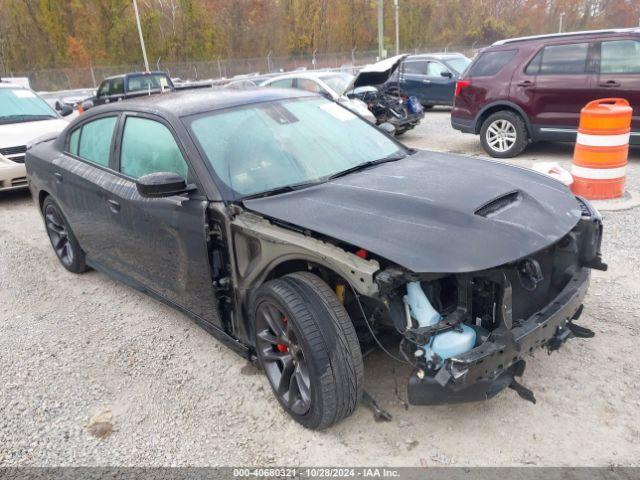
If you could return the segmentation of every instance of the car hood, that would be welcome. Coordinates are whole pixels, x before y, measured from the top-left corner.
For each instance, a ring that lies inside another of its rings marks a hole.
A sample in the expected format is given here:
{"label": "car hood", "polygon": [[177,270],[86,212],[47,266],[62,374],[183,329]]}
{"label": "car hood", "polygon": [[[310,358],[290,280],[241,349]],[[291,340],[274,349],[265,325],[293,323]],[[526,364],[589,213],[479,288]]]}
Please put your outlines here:
{"label": "car hood", "polygon": [[420,151],[404,159],[380,165],[304,189],[275,196],[248,200],[243,203],[250,210],[364,249],[414,272],[423,273],[459,273],[476,271],[494,267],[528,256],[556,242],[570,231],[579,221],[581,214],[577,200],[563,184],[530,170],[494,161],[483,160],[457,155]]}
{"label": "car hood", "polygon": [[361,69],[353,79],[350,84],[345,90],[346,93],[356,88],[366,86],[381,85],[387,81],[395,71],[407,55],[403,54],[388,58],[374,64],[367,65]]}
{"label": "car hood", "polygon": [[0,124],[0,148],[4,148],[27,145],[32,141],[44,135],[48,135],[54,133],[60,133],[69,123],[63,119],[52,119],[46,120],[8,124]]}

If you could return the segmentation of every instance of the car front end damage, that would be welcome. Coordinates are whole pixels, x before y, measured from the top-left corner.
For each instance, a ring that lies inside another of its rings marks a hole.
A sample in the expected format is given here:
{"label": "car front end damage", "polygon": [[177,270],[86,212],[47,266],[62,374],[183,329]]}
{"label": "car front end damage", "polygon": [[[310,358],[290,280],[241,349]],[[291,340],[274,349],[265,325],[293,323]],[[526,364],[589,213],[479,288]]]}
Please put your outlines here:
{"label": "car front end damage", "polygon": [[[489,399],[510,386],[524,398],[536,402],[533,393],[518,383],[514,378],[522,376],[525,368],[525,358],[541,347],[556,351],[569,337],[593,337],[593,332],[575,323],[582,312],[582,304],[588,288],[591,269],[607,270],[601,260],[600,247],[602,235],[601,216],[586,202],[578,198],[583,216],[574,229],[553,245],[526,258],[484,271],[451,275],[417,274],[390,267],[376,276],[382,302],[388,306],[389,317],[402,336],[400,350],[406,360],[414,365],[408,383],[408,402],[415,405],[449,404]],[[411,287],[419,286],[428,303],[421,305],[412,298]],[[424,322],[424,306],[431,308],[432,322]]]}
{"label": "car front end damage", "polygon": [[[261,216],[268,226],[270,240],[259,249],[263,253],[259,262],[248,262],[256,272],[273,270],[265,266],[291,247],[294,238],[297,246],[306,252],[304,265],[296,264],[291,271],[302,268],[316,274],[332,287],[353,322],[365,354],[381,346],[391,355],[411,365],[408,400],[414,404],[451,403],[487,399],[509,386],[531,400],[534,396],[514,379],[524,372],[526,357],[540,347],[556,350],[571,336],[588,337],[592,332],[577,325],[592,269],[607,269],[601,259],[602,221],[598,212],[559,182],[526,169],[454,155],[418,151],[402,160],[381,165],[365,173],[358,173],[282,195],[246,200],[243,207]],[[247,274],[247,291],[261,277]],[[276,238],[287,239],[275,245]]]}

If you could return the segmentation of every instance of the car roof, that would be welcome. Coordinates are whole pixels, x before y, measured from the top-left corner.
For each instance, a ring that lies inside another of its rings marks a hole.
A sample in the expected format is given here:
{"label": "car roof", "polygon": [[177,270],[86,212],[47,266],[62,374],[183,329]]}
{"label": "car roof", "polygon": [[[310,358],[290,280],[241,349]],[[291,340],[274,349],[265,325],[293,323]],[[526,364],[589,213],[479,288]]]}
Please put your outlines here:
{"label": "car roof", "polygon": [[318,95],[300,90],[271,88],[267,89],[233,90],[229,89],[205,89],[185,90],[161,94],[145,95],[121,102],[115,102],[90,109],[87,113],[89,115],[98,114],[110,111],[124,111],[129,110],[153,113],[163,113],[169,116],[183,117],[195,114],[259,103],[305,97],[313,97]]}
{"label": "car roof", "polygon": [[431,58],[439,60],[445,60],[457,58],[466,58],[465,54],[459,53],[430,53],[428,54],[421,54],[411,55],[405,60],[422,59],[429,59]]}
{"label": "car roof", "polygon": [[166,72],[160,71],[155,71],[145,72],[142,71],[138,72],[131,72],[120,74],[115,75],[107,77],[104,78],[103,81],[111,80],[115,79],[124,78],[128,76],[139,75],[154,75],[161,74],[167,76],[168,76]]}
{"label": "car roof", "polygon": [[492,46],[508,45],[514,43],[527,42],[545,40],[560,40],[565,38],[580,37],[595,37],[620,34],[629,33],[640,33],[640,28],[635,28],[613,29],[592,30],[557,33],[513,38],[501,40],[493,43]]}
{"label": "car roof", "polygon": [[301,71],[297,72],[292,72],[280,75],[266,79],[265,82],[275,80],[291,78],[299,78],[320,79],[325,78],[330,76],[341,75],[346,75],[353,76],[349,72],[337,71]]}

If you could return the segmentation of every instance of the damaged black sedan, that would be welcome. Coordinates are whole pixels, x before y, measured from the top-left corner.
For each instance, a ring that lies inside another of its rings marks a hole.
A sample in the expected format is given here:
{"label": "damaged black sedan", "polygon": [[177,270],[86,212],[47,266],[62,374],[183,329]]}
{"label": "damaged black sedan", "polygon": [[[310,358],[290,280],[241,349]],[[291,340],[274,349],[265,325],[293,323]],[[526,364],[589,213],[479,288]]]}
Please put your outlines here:
{"label": "damaged black sedan", "polygon": [[541,346],[556,350],[571,335],[588,336],[589,331],[576,325],[588,285],[590,268],[604,269],[600,254],[602,223],[598,212],[560,183],[529,170],[462,156],[411,150],[336,103],[318,96],[291,90],[181,92],[99,107],[75,120],[57,139],[44,140],[27,150],[26,165],[35,202],[42,213],[54,251],[65,268],[77,274],[94,267],[186,313],[225,344],[262,366],[282,407],[299,423],[314,430],[328,427],[352,413],[363,396],[363,353],[378,346],[414,367],[408,382],[408,397],[412,404],[433,404],[488,399],[508,386],[519,387],[513,377],[523,374],[525,357]]}

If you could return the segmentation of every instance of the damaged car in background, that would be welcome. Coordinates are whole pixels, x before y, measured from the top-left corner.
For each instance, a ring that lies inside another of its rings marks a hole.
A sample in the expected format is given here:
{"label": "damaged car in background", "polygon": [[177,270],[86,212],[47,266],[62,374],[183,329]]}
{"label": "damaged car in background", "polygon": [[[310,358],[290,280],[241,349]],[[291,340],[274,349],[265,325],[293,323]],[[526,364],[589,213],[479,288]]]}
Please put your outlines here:
{"label": "damaged car in background", "polygon": [[263,369],[282,408],[304,427],[323,429],[350,415],[362,399],[375,402],[363,389],[363,354],[379,349],[412,367],[407,382],[409,402],[418,406],[488,399],[509,386],[531,401],[534,395],[514,379],[524,373],[525,359],[541,346],[554,351],[572,336],[587,337],[593,333],[577,324],[592,269],[606,269],[601,257],[602,222],[597,210],[557,181],[527,169],[463,156],[412,150],[335,102],[298,90],[262,89],[258,90],[185,92],[121,102],[98,108],[75,120],[57,139],[40,142],[28,149],[26,163],[31,190],[56,254],[65,269],[79,274],[91,266],[184,312],[221,341]]}
{"label": "damaged car in background", "polygon": [[398,83],[390,84],[389,80],[402,64],[407,55],[398,55],[364,67],[357,73],[349,85],[345,88],[346,96],[353,99],[358,99],[364,102],[376,118],[376,123],[380,125],[388,123],[394,126],[396,135],[400,135],[416,127],[424,116],[424,110],[418,99],[403,92]]}

